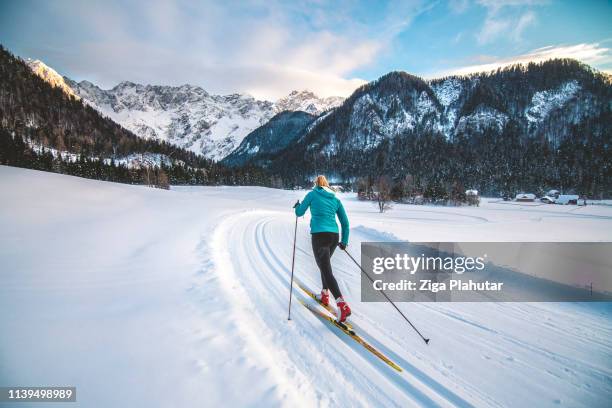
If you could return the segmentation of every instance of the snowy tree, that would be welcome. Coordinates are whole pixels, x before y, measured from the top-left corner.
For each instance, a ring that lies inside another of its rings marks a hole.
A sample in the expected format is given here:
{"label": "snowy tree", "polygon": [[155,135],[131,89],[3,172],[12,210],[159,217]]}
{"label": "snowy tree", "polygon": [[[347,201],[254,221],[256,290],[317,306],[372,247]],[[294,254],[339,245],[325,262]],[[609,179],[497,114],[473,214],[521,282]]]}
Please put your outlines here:
{"label": "snowy tree", "polygon": [[392,208],[391,203],[391,183],[388,176],[381,176],[377,178],[375,185],[375,201],[380,213],[383,213],[388,210]]}

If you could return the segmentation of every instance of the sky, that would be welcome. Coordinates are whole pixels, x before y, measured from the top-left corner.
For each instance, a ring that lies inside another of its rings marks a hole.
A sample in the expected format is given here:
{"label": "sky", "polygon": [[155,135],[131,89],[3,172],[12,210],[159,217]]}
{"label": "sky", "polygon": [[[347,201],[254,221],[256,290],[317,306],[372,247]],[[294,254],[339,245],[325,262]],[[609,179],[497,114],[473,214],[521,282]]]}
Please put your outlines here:
{"label": "sky", "polygon": [[427,78],[489,70],[516,62],[539,61],[557,57],[575,58],[603,71],[612,72],[612,1],[516,0],[459,0],[437,1],[407,0],[368,1],[278,0],[213,1],[195,0],[70,1],[66,0],[0,0],[0,44],[22,58],[39,59],[60,73],[76,80],[88,80],[104,88],[110,88],[122,81],[163,85],[196,84],[214,94],[248,93],[260,99],[276,100],[294,90],[310,89],[321,96],[348,96],[359,86],[392,71],[400,70]]}

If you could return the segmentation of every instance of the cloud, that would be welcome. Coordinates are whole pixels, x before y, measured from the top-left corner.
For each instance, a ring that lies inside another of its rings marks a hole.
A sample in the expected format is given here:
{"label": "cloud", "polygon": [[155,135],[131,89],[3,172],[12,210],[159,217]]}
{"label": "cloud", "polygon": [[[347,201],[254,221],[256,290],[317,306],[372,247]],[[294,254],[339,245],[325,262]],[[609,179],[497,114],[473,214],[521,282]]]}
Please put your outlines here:
{"label": "cloud", "polygon": [[496,12],[504,8],[510,7],[527,6],[536,6],[548,4],[550,0],[477,0],[478,4],[485,7],[491,11]]}
{"label": "cloud", "polygon": [[612,63],[612,50],[597,43],[582,43],[580,44],[570,45],[548,46],[536,49],[525,54],[504,58],[498,58],[487,56],[476,56],[475,60],[488,62],[453,68],[428,75],[428,77],[434,78],[452,75],[464,75],[479,72],[486,72],[514,64],[526,64],[530,62],[542,62],[550,59],[561,58],[570,58],[575,59],[595,67],[602,66]]}
{"label": "cloud", "polygon": [[[389,0],[374,7],[371,3],[342,0],[331,2],[308,0],[285,2],[278,0],[250,0],[242,2],[140,0],[126,3],[115,0],[98,3],[59,0],[39,4],[28,23],[32,30],[22,30],[23,41],[45,45],[37,47],[41,54],[32,56],[44,60],[59,71],[76,79],[88,79],[108,88],[123,80],[145,83],[176,85],[187,83],[198,85],[213,93],[249,92],[260,98],[276,99],[295,89],[308,88],[323,96],[339,95],[346,96],[365,81],[354,76],[351,72],[368,67],[383,52],[389,49],[395,37],[411,24],[414,17],[430,6],[419,0]],[[54,30],[42,31],[50,25],[62,27],[64,38]]]}
{"label": "cloud", "polygon": [[532,11],[527,11],[520,16],[516,26],[511,32],[511,35],[515,42],[520,42],[522,39],[522,34],[525,29],[536,21],[536,14]]}
{"label": "cloud", "polygon": [[478,4],[486,8],[486,16],[482,27],[476,35],[478,44],[483,45],[490,44],[496,40],[505,38],[514,42],[518,42],[522,41],[522,35],[525,30],[536,22],[536,15],[531,7],[545,4],[548,2],[541,0],[479,0]]}
{"label": "cloud", "polygon": [[452,38],[451,43],[453,44],[457,44],[463,39],[464,33],[462,30],[461,32],[459,32]]}
{"label": "cloud", "polygon": [[478,43],[482,45],[486,44],[491,42],[508,30],[511,24],[511,20],[505,20],[497,18],[493,18],[487,17],[481,30],[477,36]]}

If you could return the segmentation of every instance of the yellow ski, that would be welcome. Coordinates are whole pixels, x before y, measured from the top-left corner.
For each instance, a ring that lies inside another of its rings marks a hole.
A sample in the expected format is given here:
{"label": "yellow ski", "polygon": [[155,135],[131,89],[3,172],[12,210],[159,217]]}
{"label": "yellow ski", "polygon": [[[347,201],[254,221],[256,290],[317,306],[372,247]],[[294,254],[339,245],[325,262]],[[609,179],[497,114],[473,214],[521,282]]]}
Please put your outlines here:
{"label": "yellow ski", "polygon": [[[311,291],[297,279],[294,278],[294,281],[300,289],[313,299],[320,305],[326,309],[328,311],[335,317],[337,317],[336,311],[332,306],[323,304],[316,298],[315,294]],[[352,329],[352,325],[348,322],[344,322],[343,324],[348,327],[346,328]]]}
{"label": "yellow ski", "polygon": [[[404,371],[399,366],[359,336],[353,329],[348,327],[344,324],[338,322],[332,317],[310,304],[300,299],[300,302],[309,310],[314,314],[319,317],[334,325],[351,338],[388,365],[399,372]],[[301,287],[303,286],[297,284]]]}

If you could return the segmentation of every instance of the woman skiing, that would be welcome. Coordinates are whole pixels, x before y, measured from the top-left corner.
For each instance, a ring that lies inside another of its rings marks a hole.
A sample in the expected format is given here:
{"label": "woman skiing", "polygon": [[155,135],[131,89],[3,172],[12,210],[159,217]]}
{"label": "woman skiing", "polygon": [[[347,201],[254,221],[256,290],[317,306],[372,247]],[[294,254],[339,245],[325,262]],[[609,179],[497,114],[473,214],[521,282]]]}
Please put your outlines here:
{"label": "woman skiing", "polygon": [[[329,305],[329,291],[334,296],[338,310],[337,317],[338,322],[344,322],[351,313],[350,308],[342,296],[332,271],[331,258],[337,245],[344,251],[348,244],[349,230],[349,222],[344,207],[331,188],[325,176],[320,175],[316,178],[314,188],[305,197],[301,204],[298,199],[294,207],[296,216],[303,216],[310,206],[311,218],[310,224],[312,245],[314,257],[321,273],[322,287],[321,294],[316,297],[322,304]],[[342,230],[342,238],[339,243],[338,227],[336,221],[336,215],[340,222]]]}

